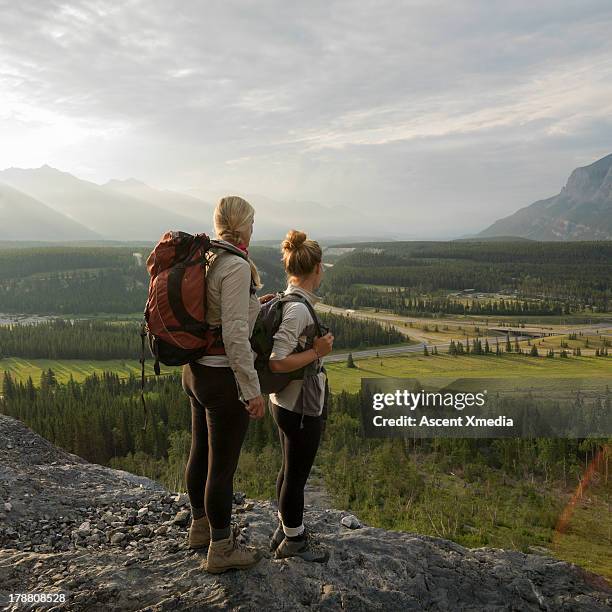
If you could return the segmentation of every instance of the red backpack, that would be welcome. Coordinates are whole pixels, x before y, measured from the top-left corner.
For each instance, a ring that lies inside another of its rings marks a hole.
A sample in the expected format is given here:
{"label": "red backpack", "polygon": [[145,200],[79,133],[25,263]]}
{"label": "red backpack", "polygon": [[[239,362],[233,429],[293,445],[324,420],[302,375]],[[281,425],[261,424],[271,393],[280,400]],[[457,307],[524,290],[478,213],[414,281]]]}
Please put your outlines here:
{"label": "red backpack", "polygon": [[150,278],[147,300],[141,332],[142,347],[141,364],[141,386],[144,390],[145,341],[147,337],[151,352],[155,359],[154,370],[157,376],[160,372],[160,362],[170,366],[183,365],[196,360],[205,355],[225,355],[220,327],[211,328],[206,322],[206,274],[211,258],[211,247],[219,247],[246,259],[246,254],[231,244],[214,240],[203,233],[194,235],[179,231],[170,231],[165,233],[150,254],[146,263]]}

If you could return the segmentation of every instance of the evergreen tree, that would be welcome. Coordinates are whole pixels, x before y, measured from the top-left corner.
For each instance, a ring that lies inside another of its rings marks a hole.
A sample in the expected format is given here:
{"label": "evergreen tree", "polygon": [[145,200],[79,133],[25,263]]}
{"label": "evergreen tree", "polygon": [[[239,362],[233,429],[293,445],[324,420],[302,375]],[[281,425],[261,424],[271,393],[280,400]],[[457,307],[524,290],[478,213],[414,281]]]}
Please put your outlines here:
{"label": "evergreen tree", "polygon": [[5,400],[13,400],[15,393],[15,384],[11,376],[10,372],[5,370],[3,374],[3,378],[2,395]]}

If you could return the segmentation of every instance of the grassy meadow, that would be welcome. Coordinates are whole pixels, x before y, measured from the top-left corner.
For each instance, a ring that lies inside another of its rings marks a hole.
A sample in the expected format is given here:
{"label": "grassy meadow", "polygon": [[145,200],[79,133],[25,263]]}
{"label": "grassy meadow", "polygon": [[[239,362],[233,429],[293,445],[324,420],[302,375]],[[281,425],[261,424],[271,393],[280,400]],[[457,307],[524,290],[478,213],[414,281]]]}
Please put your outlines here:
{"label": "grassy meadow", "polygon": [[[0,378],[6,370],[18,381],[25,382],[30,376],[35,385],[39,383],[42,372],[52,368],[59,383],[68,382],[71,376],[77,382],[81,382],[88,376],[105,371],[117,373],[121,378],[127,378],[132,374],[140,377],[141,367],[137,360],[66,360],[38,359],[6,358],[0,360]],[[147,360],[145,371],[147,375],[153,375],[153,358]],[[173,369],[162,365],[162,373],[168,373]]]}
{"label": "grassy meadow", "polygon": [[[515,380],[526,378],[553,379],[611,379],[612,361],[608,358],[598,358],[590,356],[548,359],[542,355],[538,358],[515,354],[490,355],[486,356],[472,355],[452,356],[445,354],[425,356],[413,353],[403,355],[355,359],[356,368],[348,368],[345,362],[326,364],[331,388],[334,392],[357,392],[361,386],[361,378],[390,377],[406,378],[423,377],[453,380],[460,377],[481,378],[507,378]],[[140,376],[140,365],[137,360],[66,360],[5,358],[0,360],[0,374],[6,370],[17,380],[25,382],[30,376],[37,386],[42,372],[52,368],[59,382],[67,382],[71,376],[79,383],[94,372],[112,371],[123,377]],[[153,359],[147,357],[146,376],[153,375]],[[168,373],[176,369],[161,365],[162,373]]]}
{"label": "grassy meadow", "polygon": [[408,354],[381,358],[371,358],[356,360],[356,368],[347,368],[346,363],[334,363],[326,365],[332,390],[354,392],[360,389],[362,377],[403,377],[408,378],[424,376],[435,378],[447,378],[451,380],[462,377],[479,378],[506,378],[520,380],[525,378],[554,379],[570,378],[583,379],[611,379],[612,362],[609,358],[581,357],[559,358],[551,359],[541,356],[537,358],[516,354],[490,355],[486,356],[472,355],[452,356],[445,354],[430,356]]}

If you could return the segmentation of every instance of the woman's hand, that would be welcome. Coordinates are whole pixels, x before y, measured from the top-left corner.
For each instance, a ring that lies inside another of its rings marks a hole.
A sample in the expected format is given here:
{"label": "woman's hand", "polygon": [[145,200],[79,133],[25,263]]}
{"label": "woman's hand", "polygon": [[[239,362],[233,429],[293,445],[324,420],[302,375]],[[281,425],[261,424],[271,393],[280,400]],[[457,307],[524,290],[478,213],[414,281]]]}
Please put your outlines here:
{"label": "woman's hand", "polygon": [[334,336],[329,332],[323,336],[314,339],[313,346],[318,356],[322,357],[328,354],[332,351],[333,346]]}
{"label": "woman's hand", "polygon": [[260,304],[264,304],[266,303],[275,297],[276,294],[272,293],[270,293],[259,297],[259,300]]}
{"label": "woman's hand", "polygon": [[258,419],[264,417],[265,408],[263,396],[260,395],[247,401],[246,409],[249,414],[250,418],[254,419]]}

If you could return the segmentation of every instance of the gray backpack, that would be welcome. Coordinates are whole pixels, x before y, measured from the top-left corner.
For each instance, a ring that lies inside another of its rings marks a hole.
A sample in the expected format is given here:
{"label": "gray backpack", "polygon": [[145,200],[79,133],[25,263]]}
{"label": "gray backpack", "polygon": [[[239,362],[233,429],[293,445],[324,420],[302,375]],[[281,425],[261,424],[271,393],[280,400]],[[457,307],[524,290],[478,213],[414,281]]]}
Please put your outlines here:
{"label": "gray backpack", "polygon": [[[284,304],[288,302],[301,302],[305,304],[314,320],[318,337],[324,333],[313,307],[302,295],[295,293],[285,294],[281,291],[273,299],[262,305],[250,339],[251,345],[256,354],[255,363],[255,368],[258,374],[261,392],[267,394],[279,392],[293,380],[303,379],[310,371],[316,372],[316,362],[294,371],[285,373],[278,373],[272,372],[269,366],[269,362],[274,342],[273,338],[278,330],[282,320]],[[296,346],[297,351],[303,350]]]}

